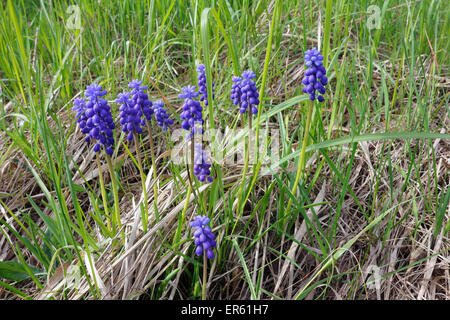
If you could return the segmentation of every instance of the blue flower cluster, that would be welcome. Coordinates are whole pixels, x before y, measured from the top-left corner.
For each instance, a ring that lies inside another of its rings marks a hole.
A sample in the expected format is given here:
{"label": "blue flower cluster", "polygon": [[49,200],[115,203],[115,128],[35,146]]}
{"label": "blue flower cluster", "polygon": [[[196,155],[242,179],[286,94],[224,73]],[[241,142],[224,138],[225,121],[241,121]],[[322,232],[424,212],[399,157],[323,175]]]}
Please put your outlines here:
{"label": "blue flower cluster", "polygon": [[241,97],[240,84],[242,80],[242,78],[235,76],[233,76],[232,79],[233,85],[232,83],[231,94],[231,98],[233,105],[237,106],[238,105],[239,105]]}
{"label": "blue flower cluster", "polygon": [[241,113],[245,113],[248,107],[254,115],[258,113],[257,105],[259,105],[259,94],[256,87],[254,79],[256,76],[251,70],[247,70],[242,73],[241,77],[234,76],[232,79],[233,83],[231,91],[231,98],[235,106],[239,104]]}
{"label": "blue flower cluster", "polygon": [[96,142],[93,148],[94,152],[99,152],[102,145],[105,147],[105,150],[108,155],[112,155],[114,147],[114,133],[115,125],[111,114],[111,110],[106,99],[100,98],[108,93],[106,90],[102,90],[102,86],[96,84],[92,84],[87,87],[84,93],[88,99],[77,98],[74,102],[74,106],[73,110],[76,111],[77,122],[82,132],[87,135],[86,140],[88,143],[92,138]]}
{"label": "blue flower cluster", "polygon": [[320,94],[317,95],[317,99],[320,103],[324,101],[323,95],[325,92],[325,86],[327,85],[328,81],[326,74],[326,70],[323,65],[323,57],[318,50],[315,48],[305,52],[305,64],[308,68],[305,72],[305,76],[302,81],[303,85],[305,85],[302,92],[310,94],[310,100],[313,101],[316,99],[316,89]]}
{"label": "blue flower cluster", "polygon": [[[128,87],[133,89],[131,92],[132,96],[131,101],[132,99],[132,105],[136,107],[138,105],[141,110],[143,115],[145,116],[146,120],[150,121],[153,113],[154,112],[152,108],[152,102],[148,99],[148,95],[142,90],[147,90],[147,86],[141,86],[142,82],[138,80],[134,80],[129,83]],[[145,125],[145,121],[143,118],[141,121],[141,126]]]}
{"label": "blue flower cluster", "polygon": [[[187,86],[182,89],[183,93],[179,95],[179,98],[184,98],[184,104],[182,108],[183,110],[180,116],[182,122],[181,127],[190,132],[187,138],[190,139],[196,134],[203,134],[203,124],[204,122],[202,112],[203,110],[200,102],[196,99],[199,95],[194,86]],[[199,181],[204,182],[211,182],[214,180],[210,176],[211,172],[210,171],[211,165],[208,161],[206,153],[202,148],[202,144],[197,142],[194,146],[194,166],[193,171]],[[199,72],[204,71],[204,65],[200,65]],[[199,83],[200,91],[205,92],[202,88]]]}
{"label": "blue flower cluster", "polygon": [[119,94],[115,102],[123,105],[119,108],[120,114],[120,122],[123,132],[127,133],[127,139],[131,141],[133,138],[134,133],[141,134],[142,132],[142,126],[144,126],[146,120],[150,121],[153,113],[152,102],[148,99],[148,95],[143,90],[147,90],[147,86],[141,86],[142,81],[134,80],[129,83],[128,87],[134,90],[130,92]]}
{"label": "blue flower cluster", "polygon": [[[198,85],[199,89],[198,91],[200,96],[199,101],[204,101],[204,105],[208,107],[208,102],[207,87],[205,70],[205,66],[204,64],[200,64],[197,69],[198,75]],[[214,99],[214,81],[212,84],[212,96]]]}
{"label": "blue flower cluster", "polygon": [[[76,98],[73,103],[74,107],[71,109],[76,112],[76,120],[80,128],[82,133],[87,134],[89,134],[90,130],[87,126],[86,128],[86,123],[89,118],[85,113],[86,107],[86,99],[82,98]],[[85,137],[85,142],[89,142],[91,138],[89,135]]]}
{"label": "blue flower cluster", "polygon": [[196,124],[203,125],[204,121],[202,115],[203,108],[200,103],[196,98],[198,97],[199,93],[195,91],[195,86],[187,86],[182,89],[183,93],[179,95],[179,98],[185,99],[180,118],[182,121],[182,128],[189,131],[193,134],[199,133],[203,133],[203,129],[199,130],[196,128]]}
{"label": "blue flower cluster", "polygon": [[141,109],[138,105],[134,105],[130,98],[131,92],[123,93],[118,95],[118,97],[115,102],[123,105],[119,108],[120,114],[120,123],[122,127],[123,132],[127,134],[127,138],[129,141],[133,140],[133,136],[136,131],[137,135],[142,133],[141,122],[142,113]]}
{"label": "blue flower cluster", "polygon": [[200,143],[196,143],[194,147],[194,173],[197,177],[199,181],[204,182],[212,182],[213,178],[210,176],[211,172],[210,171],[211,165],[208,161],[208,158],[205,150],[202,149],[202,144]]}
{"label": "blue flower cluster", "polygon": [[156,120],[158,124],[162,129],[164,131],[173,124],[173,120],[169,119],[169,115],[166,113],[166,109],[162,107],[165,105],[162,101],[158,101],[154,103],[154,112]]}
{"label": "blue flower cluster", "polygon": [[193,222],[190,223],[190,226],[196,228],[194,232],[194,236],[195,238],[194,242],[196,246],[195,252],[198,257],[206,251],[206,256],[209,260],[214,258],[214,253],[212,249],[216,247],[216,243],[215,236],[212,232],[210,227],[206,225],[211,221],[207,216],[199,216],[201,215],[195,217]]}

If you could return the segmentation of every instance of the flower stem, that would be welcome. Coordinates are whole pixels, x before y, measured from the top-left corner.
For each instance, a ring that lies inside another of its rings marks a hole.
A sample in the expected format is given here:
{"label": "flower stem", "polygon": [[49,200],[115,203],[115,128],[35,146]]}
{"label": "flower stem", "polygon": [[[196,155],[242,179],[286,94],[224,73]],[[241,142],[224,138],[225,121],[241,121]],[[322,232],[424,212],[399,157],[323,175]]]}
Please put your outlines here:
{"label": "flower stem", "polygon": [[139,171],[140,171],[142,187],[144,199],[144,212],[142,212],[143,230],[145,234],[147,232],[148,220],[148,204],[146,186],[146,177],[143,170],[142,163],[141,155],[140,154],[139,141],[138,137],[136,133],[134,133],[133,136],[136,148],[136,152],[138,163]]}
{"label": "flower stem", "polygon": [[[300,157],[298,166],[297,170],[297,174],[295,180],[291,193],[295,196],[300,178],[301,177],[303,173],[303,169],[305,158],[305,152],[307,144],[309,137],[309,133],[312,115],[313,107],[313,101],[310,101],[308,113],[306,123],[305,129]],[[288,212],[292,204],[292,198],[290,198],[285,213]]]}
{"label": "flower stem", "polygon": [[96,157],[99,174],[99,176],[101,191],[103,203],[106,219],[107,225],[107,229],[114,234],[115,232],[116,231],[111,228],[111,222],[112,218],[109,213],[107,197],[106,191],[104,185],[104,181],[102,172],[101,167],[101,163],[100,159],[99,152],[96,152]]}
{"label": "flower stem", "polygon": [[194,187],[195,183],[194,164],[195,160],[195,141],[194,136],[192,136],[190,146],[191,149],[190,154],[191,157],[189,167],[190,177],[190,181],[192,189],[192,191],[194,194],[194,198],[198,199],[197,194]]}
{"label": "flower stem", "polygon": [[206,300],[206,296],[207,278],[207,257],[205,251],[203,254],[203,273],[202,290],[202,300]]}
{"label": "flower stem", "polygon": [[158,181],[156,170],[155,150],[152,129],[150,121],[147,121],[147,127],[148,129],[150,142],[151,152],[152,169],[154,181],[153,191],[154,193],[154,202],[153,200],[156,222],[160,221],[159,220],[158,203],[157,197],[158,189],[157,181]]}
{"label": "flower stem", "polygon": [[115,176],[114,169],[110,156],[106,153],[106,158],[110,173],[114,197],[114,213],[113,226],[113,230],[117,230],[115,228],[117,225],[117,229],[121,229],[122,225],[121,224],[119,207],[119,203],[118,190],[116,181]]}
{"label": "flower stem", "polygon": [[245,145],[245,152],[244,167],[242,177],[241,185],[239,190],[238,205],[237,204],[238,215],[233,227],[232,232],[233,233],[239,219],[244,209],[245,203],[246,202],[242,203],[243,198],[245,199],[244,189],[247,172],[249,164],[249,157],[251,148],[252,134],[252,117],[251,106],[249,106],[248,109],[248,113],[249,117],[248,122],[248,138]]}
{"label": "flower stem", "polygon": [[191,150],[190,157],[191,155],[191,160],[189,166],[190,164],[190,176],[192,184],[193,186],[194,182],[194,164],[195,148],[195,144],[194,137],[192,137],[191,139],[190,148],[191,146]]}
{"label": "flower stem", "polygon": [[[250,159],[250,155],[252,148],[252,114],[251,107],[249,104],[248,111],[248,117],[249,115],[248,124],[248,145],[246,158],[247,164],[248,167]],[[245,176],[244,174],[244,178],[245,180]]]}
{"label": "flower stem", "polygon": [[181,219],[179,219],[177,229],[174,240],[173,244],[175,245],[179,242],[181,234],[181,229],[183,224],[184,224],[186,212],[187,212],[189,201],[190,198],[194,188],[193,183],[194,185],[194,173],[193,169],[194,165],[194,136],[193,138],[192,136],[190,145],[191,149],[191,159],[189,164],[189,162],[187,152],[186,155],[186,167],[188,174],[188,180],[189,182],[187,194],[185,201],[185,202],[181,215]]}
{"label": "flower stem", "polygon": [[189,184],[186,198],[182,213],[181,214],[181,219],[179,219],[178,225],[173,244],[175,246],[180,240],[181,234],[181,230],[182,226],[184,223],[185,217],[189,202],[190,197],[192,192],[192,188],[191,184]]}
{"label": "flower stem", "polygon": [[242,199],[244,192],[245,178],[247,174],[249,159],[249,155],[251,131],[251,111],[249,114],[249,129],[248,138],[245,139],[244,145],[245,151],[244,162],[244,166],[242,176],[241,184],[239,190],[238,203],[237,207],[238,215],[240,216],[242,206],[243,209],[244,205],[241,206]]}

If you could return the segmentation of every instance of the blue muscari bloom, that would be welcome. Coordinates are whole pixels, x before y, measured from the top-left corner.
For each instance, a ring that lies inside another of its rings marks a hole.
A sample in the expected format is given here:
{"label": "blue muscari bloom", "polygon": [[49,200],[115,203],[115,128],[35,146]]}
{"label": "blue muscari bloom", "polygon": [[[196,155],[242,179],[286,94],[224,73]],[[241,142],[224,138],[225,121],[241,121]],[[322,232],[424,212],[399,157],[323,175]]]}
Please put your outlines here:
{"label": "blue muscari bloom", "polygon": [[[198,75],[198,84],[199,90],[198,90],[200,98],[199,99],[200,101],[204,101],[205,106],[208,106],[207,87],[205,70],[205,66],[204,64],[200,64],[197,69]],[[212,88],[213,92],[212,91],[212,96],[214,99],[214,81],[212,84]]]}
{"label": "blue muscari bloom", "polygon": [[122,129],[127,135],[127,139],[131,141],[133,138],[134,133],[141,134],[142,132],[142,128],[145,124],[145,120],[150,121],[153,113],[152,102],[148,99],[148,95],[143,90],[147,90],[147,86],[141,86],[142,81],[134,80],[129,83],[128,87],[132,89],[132,91],[119,94],[115,102],[123,105],[119,108],[120,114],[120,124],[122,125]]}
{"label": "blue muscari bloom", "polygon": [[206,151],[202,149],[202,144],[200,143],[196,143],[194,147],[194,174],[196,175],[198,180],[202,182],[212,182],[213,180],[211,176],[210,177],[211,172],[210,171],[211,165],[208,161],[208,159]]}
{"label": "blue muscari bloom", "polygon": [[258,109],[254,106],[259,104],[259,94],[255,85],[255,83],[252,79],[257,76],[250,70],[248,70],[243,72],[242,76],[242,80],[240,85],[241,97],[241,101],[240,112],[243,113],[246,111],[247,107],[251,108],[251,112],[257,115]]}
{"label": "blue muscari bloom", "polygon": [[195,86],[189,86],[189,85],[187,86],[182,88],[182,92],[184,93],[178,95],[179,98],[188,99],[193,99],[198,97],[199,93],[195,91]]}
{"label": "blue muscari bloom", "polygon": [[88,99],[78,98],[74,100],[74,105],[73,110],[76,111],[77,122],[82,132],[88,136],[84,139],[88,142],[93,138],[96,142],[93,148],[94,152],[99,152],[102,145],[105,147],[105,150],[108,155],[112,155],[114,146],[114,136],[113,132],[115,126],[107,100],[100,98],[108,93],[106,90],[102,90],[102,86],[93,83],[86,88],[85,93]]}
{"label": "blue muscari bloom", "polygon": [[323,57],[317,49],[315,48],[305,51],[305,64],[308,68],[305,72],[305,76],[302,81],[303,85],[304,85],[303,90],[304,93],[308,93],[310,96],[310,100],[313,101],[316,99],[316,89],[320,94],[317,95],[317,99],[320,103],[324,101],[323,95],[325,92],[325,87],[323,87],[327,85],[328,81],[326,74],[326,70],[323,64]]}
{"label": "blue muscari bloom", "polygon": [[139,105],[133,103],[132,98],[130,100],[131,92],[126,92],[118,95],[118,97],[115,102],[123,105],[119,108],[120,114],[120,123],[122,127],[122,131],[127,134],[127,138],[130,142],[133,138],[134,133],[140,134],[142,133],[141,122],[142,113],[141,109]]}
{"label": "blue muscari bloom", "polygon": [[259,104],[259,94],[256,87],[254,79],[256,76],[251,70],[247,70],[242,73],[241,77],[233,77],[232,79],[233,83],[231,91],[231,98],[234,105],[238,105],[239,103],[241,113],[245,113],[248,107],[253,114],[257,114],[259,109],[255,106]]}
{"label": "blue muscari bloom", "polygon": [[[200,103],[196,98],[198,97],[199,93],[195,91],[195,86],[187,86],[182,89],[183,93],[179,94],[179,98],[184,98],[184,104],[182,108],[182,112],[180,116],[182,123],[181,127],[184,129],[189,131],[193,134],[198,133],[195,125],[198,124],[203,125],[204,121],[202,117],[202,107]],[[203,129],[201,129],[199,133],[203,133]]]}
{"label": "blue muscari bloom", "polygon": [[141,120],[141,125],[144,126],[145,124],[145,120],[150,121],[153,113],[152,102],[148,99],[148,95],[143,91],[147,89],[147,86],[141,86],[142,81],[138,80],[134,80],[129,83],[128,87],[134,90],[131,91],[132,96],[131,100],[134,107],[138,106],[141,110],[145,118]]}
{"label": "blue muscari bloom", "polygon": [[96,84],[92,84],[86,88],[85,92],[84,92],[87,97],[91,99],[89,100],[94,100],[99,97],[103,96],[107,94],[107,92],[106,90],[102,90],[102,86]]}
{"label": "blue muscari bloom", "polygon": [[233,105],[238,105],[240,101],[241,97],[240,88],[240,84],[242,80],[240,77],[234,76],[232,78],[233,85],[232,83],[231,94],[231,98]]}
{"label": "blue muscari bloom", "polygon": [[130,88],[141,90],[146,90],[147,88],[147,86],[141,86],[141,85],[143,81],[135,79],[136,80],[132,80],[128,85],[129,89]]}
{"label": "blue muscari bloom", "polygon": [[154,112],[156,120],[158,124],[162,129],[164,131],[173,124],[173,120],[169,119],[169,115],[166,113],[166,109],[162,107],[165,105],[162,101],[158,101],[154,103]]}
{"label": "blue muscari bloom", "polygon": [[[86,122],[88,119],[87,115],[85,114],[86,106],[86,99],[82,98],[76,98],[73,103],[74,107],[71,109],[76,112],[76,114],[77,122],[83,134],[88,134],[90,129],[86,128]],[[86,137],[86,141],[89,142],[90,140],[90,136]]]}
{"label": "blue muscari bloom", "polygon": [[196,248],[195,252],[198,257],[206,251],[206,256],[209,260],[214,258],[214,253],[212,249],[216,247],[216,243],[215,236],[212,232],[210,227],[207,224],[211,221],[207,216],[203,216],[199,215],[194,218],[194,221],[190,223],[191,227],[195,228],[194,235],[195,240],[194,241]]}

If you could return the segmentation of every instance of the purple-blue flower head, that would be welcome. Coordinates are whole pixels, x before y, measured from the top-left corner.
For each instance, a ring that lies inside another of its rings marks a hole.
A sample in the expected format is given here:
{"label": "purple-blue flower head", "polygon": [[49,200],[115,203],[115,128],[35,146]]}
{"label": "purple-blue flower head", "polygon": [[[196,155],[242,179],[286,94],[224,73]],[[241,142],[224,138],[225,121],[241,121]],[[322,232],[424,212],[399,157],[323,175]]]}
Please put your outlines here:
{"label": "purple-blue flower head", "polygon": [[196,175],[198,180],[202,182],[212,182],[213,178],[210,176],[211,172],[210,173],[211,164],[209,163],[206,151],[202,149],[202,144],[200,143],[196,143],[194,147],[194,174]]}
{"label": "purple-blue flower head", "polygon": [[99,98],[107,94],[107,90],[102,90],[102,86],[93,83],[86,88],[85,93],[88,99],[79,98],[74,100],[74,105],[73,110],[76,111],[77,122],[82,132],[88,136],[84,139],[88,142],[94,138],[96,142],[93,148],[94,152],[99,152],[102,145],[105,147],[105,150],[108,155],[112,155],[114,146],[114,136],[113,132],[115,126],[107,100]]}
{"label": "purple-blue flower head", "polygon": [[141,120],[141,125],[144,126],[145,124],[145,119],[150,122],[153,112],[152,103],[149,99],[147,94],[143,91],[147,89],[147,86],[142,86],[142,81],[138,80],[134,80],[129,83],[128,87],[133,89],[131,92],[132,95],[131,100],[132,100],[131,105],[136,108],[140,109],[145,118]]}
{"label": "purple-blue flower head", "polygon": [[[198,133],[196,130],[196,124],[203,125],[202,111],[203,111],[202,107],[200,103],[196,98],[198,97],[199,93],[195,91],[195,86],[187,86],[182,89],[183,93],[179,95],[179,98],[185,98],[184,103],[182,109],[182,113],[180,114],[180,118],[182,121],[182,128],[189,131],[193,134]],[[203,132],[201,128],[200,133]]]}
{"label": "purple-blue flower head", "polygon": [[136,90],[146,90],[148,87],[144,85],[145,86],[141,86],[141,84],[144,82],[140,80],[132,80],[128,85],[128,87],[133,89]]}
{"label": "purple-blue flower head", "polygon": [[[197,69],[198,75],[198,80],[199,94],[200,98],[199,99],[200,101],[204,101],[204,106],[208,106],[207,84],[206,81],[205,64],[200,64]],[[212,84],[212,96],[214,99],[214,81]]]}
{"label": "purple-blue flower head", "polygon": [[173,124],[173,120],[169,119],[169,115],[167,113],[165,108],[163,108],[164,104],[162,101],[158,101],[154,103],[154,112],[156,120],[158,124],[162,129],[164,131]]}
{"label": "purple-blue flower head", "polygon": [[86,121],[88,117],[85,115],[85,111],[86,107],[85,108],[86,103],[86,99],[82,98],[75,98],[73,102],[74,107],[71,109],[76,112],[77,123],[80,124],[80,122],[85,121]]}
{"label": "purple-blue flower head", "polygon": [[183,93],[179,94],[178,97],[184,99],[192,99],[197,98],[199,94],[196,90],[195,86],[191,86],[189,85],[187,86],[186,86],[181,89]]}
{"label": "purple-blue flower head", "polygon": [[234,105],[238,105],[239,103],[241,113],[245,113],[249,107],[253,114],[257,114],[258,110],[256,106],[259,104],[259,94],[254,80],[253,80],[256,76],[251,70],[247,70],[242,73],[241,77],[233,77],[232,79],[233,83],[231,91],[231,98]]}
{"label": "purple-blue flower head", "polygon": [[242,80],[240,85],[241,89],[241,101],[240,112],[244,114],[248,106],[253,114],[257,114],[258,110],[255,106],[259,104],[259,94],[256,87],[255,83],[252,79],[257,76],[250,70],[248,70],[243,72],[242,76]]}
{"label": "purple-blue flower head", "polygon": [[140,134],[142,133],[141,122],[142,113],[141,109],[139,105],[133,103],[132,98],[130,100],[131,92],[126,92],[118,95],[118,98],[114,101],[117,103],[122,104],[119,109],[120,113],[120,123],[122,127],[122,131],[127,134],[127,138],[130,142],[133,138],[134,133]]}
{"label": "purple-blue flower head", "polygon": [[238,105],[240,101],[241,96],[240,89],[240,84],[242,80],[240,77],[234,76],[232,78],[233,85],[232,83],[231,94],[231,98],[233,105]]}
{"label": "purple-blue flower head", "polygon": [[195,252],[198,257],[205,252],[208,259],[214,259],[214,254],[213,249],[217,244],[215,239],[215,235],[212,233],[211,229],[208,225],[210,220],[207,216],[203,216],[199,215],[194,218],[194,221],[190,223],[191,227],[195,228],[194,235],[195,240],[194,241],[196,248]]}
{"label": "purple-blue flower head", "polygon": [[84,93],[85,93],[85,97],[86,95],[90,100],[94,100],[99,97],[103,96],[107,94],[107,92],[106,90],[102,90],[102,86],[96,84],[92,84],[88,86],[87,87]]}
{"label": "purple-blue flower head", "polygon": [[324,101],[323,95],[325,92],[325,86],[329,83],[326,74],[326,70],[323,64],[323,57],[318,50],[315,48],[305,52],[305,64],[308,68],[305,72],[305,76],[302,81],[303,86],[303,92],[310,94],[310,100],[313,101],[316,99],[316,89],[318,92],[317,99],[320,103]]}
{"label": "purple-blue flower head", "polygon": [[119,108],[120,114],[120,124],[122,125],[122,129],[127,135],[127,139],[131,141],[133,138],[134,133],[140,134],[143,132],[141,127],[145,125],[146,121],[150,121],[153,113],[152,102],[148,99],[148,95],[143,91],[147,89],[147,86],[142,86],[142,81],[138,80],[133,80],[127,86],[132,89],[132,91],[119,94],[115,102],[123,105]]}
{"label": "purple-blue flower head", "polygon": [[[83,134],[89,134],[89,129],[86,125],[86,123],[89,118],[85,113],[86,109],[86,99],[82,98],[76,98],[73,103],[74,107],[71,109],[76,112],[76,114],[77,122]],[[90,141],[90,136],[88,135],[85,139],[87,143],[88,142]]]}

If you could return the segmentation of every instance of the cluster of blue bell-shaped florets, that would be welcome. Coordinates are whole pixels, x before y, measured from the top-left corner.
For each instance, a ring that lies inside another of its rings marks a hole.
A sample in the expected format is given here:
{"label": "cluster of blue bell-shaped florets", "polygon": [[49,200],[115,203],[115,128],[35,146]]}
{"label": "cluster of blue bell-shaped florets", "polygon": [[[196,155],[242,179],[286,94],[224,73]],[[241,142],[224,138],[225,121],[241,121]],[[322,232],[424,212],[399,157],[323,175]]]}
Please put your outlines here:
{"label": "cluster of blue bell-shaped florets", "polygon": [[254,80],[253,80],[256,76],[251,70],[247,70],[242,73],[241,77],[233,76],[232,80],[233,84],[231,90],[231,99],[234,105],[240,105],[240,113],[245,113],[249,107],[252,113],[253,114],[257,114],[259,109],[255,106],[259,104],[259,94]]}
{"label": "cluster of blue bell-shaped florets", "polygon": [[92,149],[98,153],[103,145],[107,154],[112,155],[114,147],[114,137],[113,130],[116,128],[111,114],[111,109],[106,99],[100,98],[108,93],[106,90],[102,90],[101,85],[93,84],[86,88],[85,95],[88,99],[77,98],[74,102],[75,107],[73,109],[77,114],[77,122],[82,132],[87,135],[86,140],[88,142],[94,139],[96,143]]}
{"label": "cluster of blue bell-shaped florets", "polygon": [[[181,127],[186,130],[190,131],[192,134],[199,133],[203,133],[201,126],[204,122],[202,115],[203,108],[198,100],[196,100],[199,94],[195,89],[195,86],[187,86],[182,89],[183,93],[179,95],[179,98],[185,99],[182,109],[182,113],[180,114],[180,118],[182,121]],[[196,128],[196,125],[200,126],[200,128]]]}
{"label": "cluster of blue bell-shaped florets", "polygon": [[133,140],[134,133],[141,134],[142,132],[141,124],[142,112],[141,108],[138,104],[134,104],[130,97],[132,92],[120,93],[115,101],[115,102],[123,105],[119,108],[120,114],[120,123],[122,127],[123,132],[127,134],[127,138],[129,141]]}
{"label": "cluster of blue bell-shaped florets", "polygon": [[173,120],[169,118],[169,114],[167,114],[165,107],[164,109],[164,104],[162,101],[158,101],[154,103],[153,107],[155,116],[157,123],[162,129],[164,131],[173,124]]}
{"label": "cluster of blue bell-shaped florets", "polygon": [[[310,100],[313,101],[317,98],[320,103],[324,101],[323,95],[325,92],[325,87],[328,83],[328,79],[326,75],[326,70],[323,64],[323,57],[318,50],[315,48],[305,52],[305,64],[308,68],[305,72],[305,76],[302,81],[303,85],[304,85],[303,90],[304,93],[308,93],[310,96]],[[316,90],[320,93],[316,97]]]}
{"label": "cluster of blue bell-shaped florets", "polygon": [[[208,105],[207,85],[206,80],[205,65],[200,63],[197,69],[198,75],[198,84],[199,90],[198,88],[199,95],[199,99],[200,101],[204,101],[204,105],[208,107]],[[212,96],[214,99],[214,82],[212,82]]]}
{"label": "cluster of blue bell-shaped florets", "polygon": [[213,249],[216,245],[215,235],[212,233],[211,228],[207,224],[211,221],[207,216],[203,216],[199,215],[194,218],[194,221],[190,223],[190,226],[195,228],[194,235],[195,240],[194,241],[196,248],[195,253],[199,256],[205,252],[208,259],[213,259],[214,257]]}
{"label": "cluster of blue bell-shaped florets", "polygon": [[206,151],[202,149],[202,144],[200,143],[196,143],[194,147],[194,173],[197,177],[199,181],[203,182],[207,181],[208,182],[212,182],[213,180],[211,176],[210,177],[211,171],[210,173],[211,164],[209,163]]}

